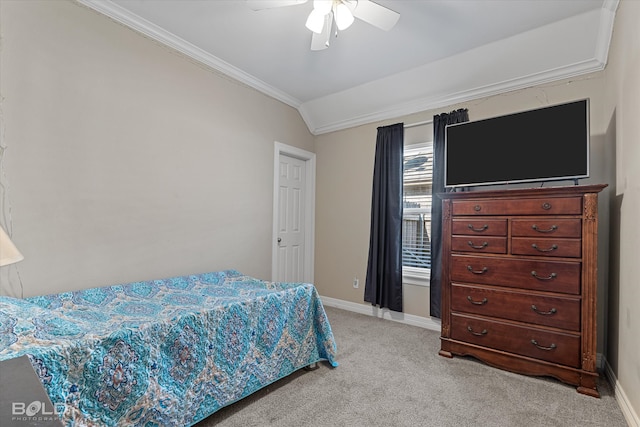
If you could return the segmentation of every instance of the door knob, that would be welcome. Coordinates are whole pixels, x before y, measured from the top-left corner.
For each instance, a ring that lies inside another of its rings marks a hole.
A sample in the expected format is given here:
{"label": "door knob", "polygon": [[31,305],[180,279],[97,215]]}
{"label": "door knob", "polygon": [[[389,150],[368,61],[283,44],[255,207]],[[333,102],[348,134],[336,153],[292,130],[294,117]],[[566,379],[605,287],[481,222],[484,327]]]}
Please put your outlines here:
{"label": "door knob", "polygon": [[279,242],[280,244],[282,240],[279,236],[277,239],[278,244]]}

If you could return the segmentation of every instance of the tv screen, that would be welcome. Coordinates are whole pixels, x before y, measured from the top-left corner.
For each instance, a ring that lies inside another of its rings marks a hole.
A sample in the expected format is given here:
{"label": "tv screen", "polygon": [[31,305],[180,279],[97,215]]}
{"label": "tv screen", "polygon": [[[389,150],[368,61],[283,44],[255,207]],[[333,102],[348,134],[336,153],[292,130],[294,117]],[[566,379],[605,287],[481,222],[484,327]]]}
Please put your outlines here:
{"label": "tv screen", "polygon": [[445,187],[460,187],[511,183],[577,179],[589,177],[589,99],[571,102],[482,120],[466,122],[447,126],[445,130]]}

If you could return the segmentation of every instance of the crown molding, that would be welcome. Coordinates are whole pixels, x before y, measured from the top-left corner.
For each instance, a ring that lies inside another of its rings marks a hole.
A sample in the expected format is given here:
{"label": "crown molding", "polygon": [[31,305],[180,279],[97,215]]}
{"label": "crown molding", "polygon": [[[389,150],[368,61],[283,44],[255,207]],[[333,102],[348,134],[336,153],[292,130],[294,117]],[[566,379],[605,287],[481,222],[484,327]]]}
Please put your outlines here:
{"label": "crown molding", "polygon": [[[312,134],[317,135],[395,118],[427,110],[440,108],[468,101],[603,70],[606,65],[616,12],[620,0],[605,0],[602,9],[598,12],[598,26],[591,57],[570,64],[536,72],[522,77],[513,77],[505,76],[504,80],[481,82],[472,88],[457,90],[453,87],[444,93],[432,94],[380,103],[381,99],[374,99],[372,93],[377,93],[378,89],[391,93],[393,87],[407,82],[406,77],[420,68],[428,73],[428,69],[421,67],[378,81],[303,103],[299,100],[186,41],[108,0],[75,0],[76,2],[102,14],[211,68],[296,109]],[[360,112],[352,111],[332,117],[322,117],[327,110],[337,113],[336,105],[342,105],[345,99],[359,99]],[[477,63],[478,56],[470,55],[465,63],[467,52],[458,55],[457,64]]]}
{"label": "crown molding", "polygon": [[251,75],[194,45],[166,30],[138,16],[108,0],[74,0],[79,4],[83,5],[112,19],[117,22],[167,46],[211,68],[235,79],[269,96],[297,109],[301,105],[301,101]]}
{"label": "crown molding", "polygon": [[[423,111],[435,109],[473,100],[488,97],[547,83],[604,70],[605,64],[595,58],[578,63],[521,77],[494,83],[437,97],[425,97],[402,104],[390,105],[389,108],[338,121],[332,122],[326,125],[315,127],[310,127],[311,134],[318,135],[338,131],[353,127],[400,117]],[[302,104],[299,110],[303,118],[312,116],[306,109],[306,105]],[[304,119],[308,126],[313,122],[309,119]]]}
{"label": "crown molding", "polygon": [[[304,103],[299,109],[313,134],[317,135],[375,122],[393,119],[423,111],[436,109],[474,100],[600,71],[605,68],[611,34],[616,0],[611,0],[605,8],[582,14],[479,47],[471,50],[382,79]],[[557,43],[558,38],[566,39],[565,34],[572,34],[572,44]],[[331,106],[343,106],[340,112]]]}
{"label": "crown molding", "polygon": [[619,0],[606,0],[600,12],[600,22],[595,51],[595,58],[600,61],[603,65],[606,65],[608,57],[608,52],[613,32],[615,17],[616,12],[619,4]]}

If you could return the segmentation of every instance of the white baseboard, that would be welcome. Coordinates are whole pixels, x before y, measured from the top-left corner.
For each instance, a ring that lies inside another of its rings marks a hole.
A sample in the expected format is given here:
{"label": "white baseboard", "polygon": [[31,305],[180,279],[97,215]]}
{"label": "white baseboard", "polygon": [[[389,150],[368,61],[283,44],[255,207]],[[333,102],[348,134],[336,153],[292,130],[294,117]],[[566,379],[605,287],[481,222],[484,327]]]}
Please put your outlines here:
{"label": "white baseboard", "polygon": [[614,389],[614,394],[616,399],[625,419],[630,427],[640,427],[640,418],[631,404],[611,367],[604,357],[604,372],[609,382]]}
{"label": "white baseboard", "polygon": [[390,320],[439,332],[442,328],[439,319],[429,318],[392,311],[387,309],[383,309],[367,304],[363,304],[351,302],[324,296],[320,296],[323,305],[341,309],[384,319]]}

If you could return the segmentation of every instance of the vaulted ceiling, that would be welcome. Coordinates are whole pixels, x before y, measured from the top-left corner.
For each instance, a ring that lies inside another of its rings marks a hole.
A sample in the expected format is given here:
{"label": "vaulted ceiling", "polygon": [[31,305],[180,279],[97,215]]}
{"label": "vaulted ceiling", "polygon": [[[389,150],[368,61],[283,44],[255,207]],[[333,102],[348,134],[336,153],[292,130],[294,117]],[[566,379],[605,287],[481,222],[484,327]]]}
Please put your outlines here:
{"label": "vaulted ceiling", "polygon": [[304,25],[313,6],[311,0],[302,4],[254,11],[242,0],[77,0],[82,3],[205,64],[296,108],[314,135],[430,109],[600,70],[605,67],[618,0],[374,0],[380,4],[401,14],[397,24],[388,32],[357,19],[352,26],[332,37],[329,49],[310,51],[311,33]]}

